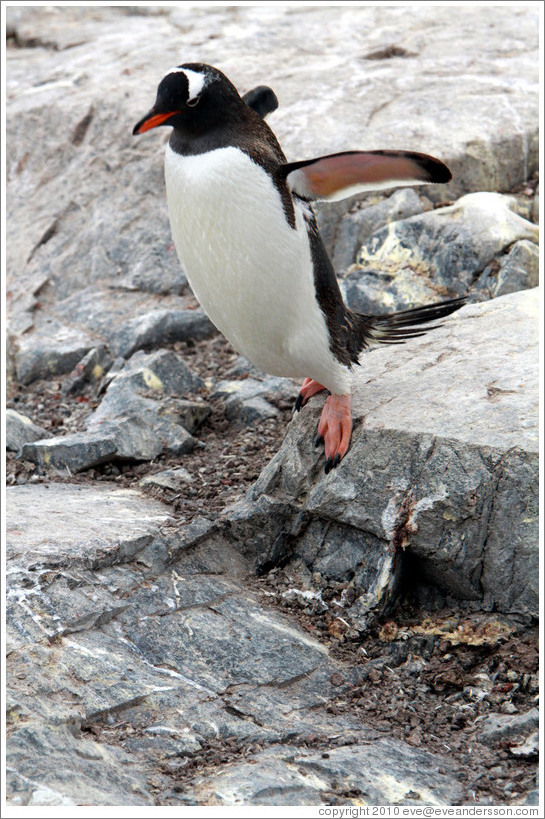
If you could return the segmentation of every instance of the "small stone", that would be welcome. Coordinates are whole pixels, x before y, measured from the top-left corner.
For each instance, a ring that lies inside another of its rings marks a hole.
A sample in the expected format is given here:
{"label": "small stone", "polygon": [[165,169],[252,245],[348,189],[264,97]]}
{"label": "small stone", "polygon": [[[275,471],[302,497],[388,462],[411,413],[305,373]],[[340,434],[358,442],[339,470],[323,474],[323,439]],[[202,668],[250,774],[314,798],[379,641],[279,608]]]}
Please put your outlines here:
{"label": "small stone", "polygon": [[529,758],[538,756],[539,752],[539,736],[538,732],[533,732],[524,742],[518,745],[509,747],[509,753],[513,756],[521,758]]}
{"label": "small stone", "polygon": [[508,714],[513,714],[518,713],[518,708],[509,700],[502,703],[500,707],[501,713]]}
{"label": "small stone", "polygon": [[100,383],[106,373],[112,364],[112,360],[103,344],[94,348],[87,353],[68,376],[63,385],[62,390],[66,395],[80,395],[87,385]]}
{"label": "small stone", "polygon": [[511,739],[529,731],[533,728],[537,728],[539,724],[539,713],[537,708],[533,708],[526,712],[511,716],[499,714],[490,714],[483,722],[480,727],[480,733],[478,737],[481,742],[491,745],[507,739]]}
{"label": "small stone", "polygon": [[144,488],[150,486],[155,486],[161,488],[165,488],[173,490],[179,490],[181,486],[191,482],[193,479],[192,475],[183,467],[166,470],[147,476],[139,481],[139,485]]}
{"label": "small stone", "polygon": [[47,431],[39,425],[33,423],[31,419],[23,415],[12,409],[7,409],[5,414],[6,420],[6,450],[20,453],[24,444],[51,437],[51,433]]}
{"label": "small stone", "polygon": [[95,433],[75,433],[61,437],[56,437],[25,444],[21,452],[21,458],[31,461],[44,470],[52,469],[65,470],[73,474],[112,460],[118,454],[118,446],[113,436],[104,431]]}

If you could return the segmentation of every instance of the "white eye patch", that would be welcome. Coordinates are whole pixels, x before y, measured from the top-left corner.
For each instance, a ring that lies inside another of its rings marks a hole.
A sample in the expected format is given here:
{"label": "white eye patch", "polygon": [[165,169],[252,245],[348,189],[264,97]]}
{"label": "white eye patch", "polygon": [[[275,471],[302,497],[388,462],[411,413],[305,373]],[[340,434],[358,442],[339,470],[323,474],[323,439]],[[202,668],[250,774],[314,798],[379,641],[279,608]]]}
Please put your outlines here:
{"label": "white eye patch", "polygon": [[209,78],[208,78],[207,74],[180,67],[175,67],[166,72],[165,77],[174,73],[184,73],[188,81],[188,105],[196,105],[199,97]]}

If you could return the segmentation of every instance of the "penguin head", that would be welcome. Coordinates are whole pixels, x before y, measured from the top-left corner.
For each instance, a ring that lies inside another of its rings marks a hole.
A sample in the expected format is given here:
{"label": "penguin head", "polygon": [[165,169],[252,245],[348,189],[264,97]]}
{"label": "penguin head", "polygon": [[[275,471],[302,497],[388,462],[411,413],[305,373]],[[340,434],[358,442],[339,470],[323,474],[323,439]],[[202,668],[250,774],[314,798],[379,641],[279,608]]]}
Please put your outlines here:
{"label": "penguin head", "polygon": [[162,125],[168,125],[190,134],[198,134],[210,129],[218,122],[236,114],[236,110],[244,110],[246,106],[234,86],[221,71],[211,66],[200,63],[187,63],[171,69],[167,72],[159,84],[155,103],[153,107],[134,127],[132,134],[136,135]]}

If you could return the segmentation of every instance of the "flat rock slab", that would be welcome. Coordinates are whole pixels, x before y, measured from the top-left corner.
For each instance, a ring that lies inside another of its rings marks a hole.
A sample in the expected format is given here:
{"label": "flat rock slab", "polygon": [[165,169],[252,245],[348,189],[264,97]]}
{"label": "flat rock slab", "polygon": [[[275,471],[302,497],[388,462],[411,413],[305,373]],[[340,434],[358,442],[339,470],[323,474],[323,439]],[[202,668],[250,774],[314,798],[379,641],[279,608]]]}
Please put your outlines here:
{"label": "flat rock slab", "polygon": [[332,804],[355,805],[384,805],[437,806],[459,804],[461,789],[443,760],[421,751],[407,753],[407,745],[389,740],[379,740],[370,744],[350,746],[318,752],[288,746],[269,749],[243,762],[228,766],[211,776],[203,777],[195,783],[193,792],[198,804],[233,806],[238,805],[266,805],[275,806]]}
{"label": "flat rock slab", "polygon": [[538,290],[531,290],[466,307],[447,320],[442,328],[403,346],[376,350],[362,358],[362,367],[355,373],[353,414],[355,422],[351,448],[339,467],[326,476],[323,472],[323,456],[312,446],[323,398],[316,396],[292,423],[280,451],[267,466],[245,500],[226,513],[226,541],[235,543],[259,570],[284,559],[289,544],[291,558],[331,579],[350,581],[359,598],[349,610],[355,628],[365,628],[366,612],[383,604],[394,587],[402,560],[410,556],[419,579],[438,588],[442,593],[505,612],[538,615]]}
{"label": "flat rock slab", "polygon": [[113,489],[107,486],[51,483],[38,485],[25,485],[8,488],[6,508],[8,519],[6,546],[7,559],[23,566],[37,565],[43,567],[93,566],[108,565],[126,561],[151,541],[161,525],[167,523],[170,518],[168,507],[147,498],[138,492],[130,489]]}

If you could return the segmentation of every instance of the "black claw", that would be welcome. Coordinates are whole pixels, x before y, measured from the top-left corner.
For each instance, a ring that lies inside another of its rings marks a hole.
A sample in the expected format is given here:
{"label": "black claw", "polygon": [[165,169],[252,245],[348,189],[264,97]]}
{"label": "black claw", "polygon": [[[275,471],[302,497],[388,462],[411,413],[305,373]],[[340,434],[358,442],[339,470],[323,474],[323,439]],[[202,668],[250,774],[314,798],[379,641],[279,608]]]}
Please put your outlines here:
{"label": "black claw", "polygon": [[315,438],[314,442],[314,446],[317,448],[321,446],[324,442],[324,440],[323,436],[319,435]]}
{"label": "black claw", "polygon": [[299,393],[295,402],[294,407],[294,412],[299,412],[299,411],[303,405],[304,398],[303,397],[302,393]]}
{"label": "black claw", "polygon": [[339,453],[337,453],[333,459],[332,468],[336,468],[340,462],[341,461],[341,457]]}
{"label": "black claw", "polygon": [[326,460],[324,470],[327,475],[332,468],[333,466],[333,460],[330,455]]}

